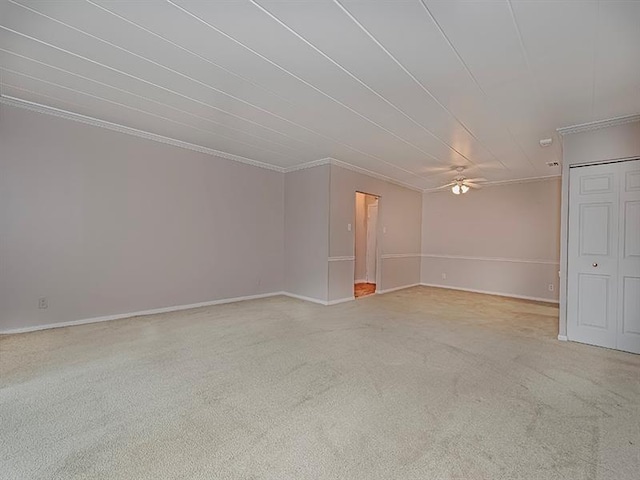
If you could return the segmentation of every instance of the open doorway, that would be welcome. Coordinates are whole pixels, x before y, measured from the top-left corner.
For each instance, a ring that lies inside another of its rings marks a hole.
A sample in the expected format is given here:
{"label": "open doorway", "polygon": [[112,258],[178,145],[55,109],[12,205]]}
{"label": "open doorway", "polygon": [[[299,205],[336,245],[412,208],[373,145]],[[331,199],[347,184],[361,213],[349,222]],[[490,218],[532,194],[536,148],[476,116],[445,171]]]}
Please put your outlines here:
{"label": "open doorway", "polygon": [[376,282],[378,265],[377,258],[377,244],[378,196],[360,192],[356,192],[355,197],[355,257],[354,280],[354,295],[356,298],[376,293]]}

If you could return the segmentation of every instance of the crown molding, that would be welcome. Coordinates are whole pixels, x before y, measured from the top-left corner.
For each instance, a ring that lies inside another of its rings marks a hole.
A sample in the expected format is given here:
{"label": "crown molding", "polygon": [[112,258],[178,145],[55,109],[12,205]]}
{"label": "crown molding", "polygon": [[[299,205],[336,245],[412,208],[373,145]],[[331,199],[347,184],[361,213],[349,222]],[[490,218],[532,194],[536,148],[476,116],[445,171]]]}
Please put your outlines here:
{"label": "crown molding", "polygon": [[392,178],[351,164],[346,162],[341,161],[331,157],[327,157],[322,159],[316,160],[285,168],[283,173],[289,173],[305,169],[326,165],[331,165],[343,168],[388,182],[406,188],[420,192],[424,191],[420,188],[415,186]]}
{"label": "crown molding", "polygon": [[418,192],[423,192],[423,189],[414,185],[409,184],[375,172],[335,159],[329,157],[331,165],[343,168],[387,182]]}
{"label": "crown molding", "polygon": [[307,162],[289,167],[285,168],[283,173],[291,173],[297,171],[315,167],[320,166],[331,164],[332,158],[323,158],[321,159]]}
{"label": "crown molding", "polygon": [[[501,186],[515,184],[521,184],[528,183],[539,182],[557,179],[561,178],[562,174],[555,174],[555,175],[532,177],[523,178],[508,180],[485,182],[481,184],[482,188],[487,187]],[[431,193],[448,192],[450,189],[444,189],[440,188],[436,188],[428,189],[423,190],[424,193]]]}
{"label": "crown molding", "polygon": [[[324,165],[331,165],[343,168],[412,190],[423,193],[432,193],[444,191],[440,189],[423,189],[419,187],[355,165],[330,157],[319,159],[288,167],[282,167],[221,151],[145,131],[84,115],[0,94],[0,104],[20,108],[114,131],[173,146],[273,171],[284,174]],[[553,175],[549,176],[537,177],[483,183],[483,186],[495,186],[516,183],[524,183],[547,180],[559,177],[561,175]],[[590,124],[592,129],[632,122],[640,120],[640,115],[634,115]],[[567,129],[577,128],[581,126],[567,127]]]}
{"label": "crown molding", "polygon": [[573,125],[556,129],[557,132],[562,136],[570,134],[585,132],[615,126],[636,122],[640,122],[640,114],[631,115],[611,118],[609,119]]}
{"label": "crown molding", "polygon": [[2,95],[0,98],[0,103],[10,106],[20,108],[61,118],[130,135],[189,150],[257,167],[282,173],[286,170],[281,167],[269,164],[252,159],[217,150],[145,131],[72,112],[24,100],[9,96]]}

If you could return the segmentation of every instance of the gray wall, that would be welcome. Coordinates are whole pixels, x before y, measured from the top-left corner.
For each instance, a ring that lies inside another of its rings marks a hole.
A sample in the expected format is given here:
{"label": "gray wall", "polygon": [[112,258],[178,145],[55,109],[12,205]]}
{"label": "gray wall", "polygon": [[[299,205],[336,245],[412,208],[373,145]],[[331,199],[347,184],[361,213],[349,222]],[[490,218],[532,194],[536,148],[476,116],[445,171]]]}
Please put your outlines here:
{"label": "gray wall", "polygon": [[579,164],[640,157],[640,122],[636,122],[578,133],[570,134],[563,137],[563,156],[561,222],[561,278],[559,335],[566,336],[566,288],[567,242],[568,203],[569,181],[569,169],[571,165]]}
{"label": "gray wall", "polygon": [[[421,279],[422,283],[509,295],[557,301],[559,280],[558,276],[560,231],[560,178],[549,180],[487,187],[457,196],[448,191],[423,194],[422,245],[422,260]],[[548,284],[553,284],[554,291],[549,291]]]}
{"label": "gray wall", "polygon": [[378,249],[379,257],[377,273],[378,290],[382,291],[420,283],[420,273],[421,212],[422,206],[421,193],[344,168],[332,164],[330,183],[329,272],[329,302],[353,297],[355,241],[355,229],[348,230],[348,224],[355,225],[355,192],[358,191],[379,196],[378,229]]}
{"label": "gray wall", "polygon": [[[283,258],[284,234],[284,175],[278,173],[79,123],[0,104],[0,331],[221,299],[281,291],[284,285]],[[45,310],[38,310],[38,298],[47,296],[50,306]]]}
{"label": "gray wall", "polygon": [[328,300],[328,273],[327,260],[329,249],[328,229],[329,225],[329,183],[330,165],[325,165],[291,172],[285,175],[285,266],[286,292],[324,302]]}

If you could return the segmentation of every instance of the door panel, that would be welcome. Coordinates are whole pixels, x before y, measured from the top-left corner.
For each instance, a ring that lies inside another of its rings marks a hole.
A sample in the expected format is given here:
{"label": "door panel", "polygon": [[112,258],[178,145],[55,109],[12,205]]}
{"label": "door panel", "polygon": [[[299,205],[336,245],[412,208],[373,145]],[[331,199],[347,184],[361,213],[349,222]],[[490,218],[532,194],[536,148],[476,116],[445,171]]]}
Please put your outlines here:
{"label": "door panel", "polygon": [[624,231],[623,258],[636,257],[640,257],[640,201],[627,201],[624,206]]}
{"label": "door panel", "polygon": [[619,250],[618,233],[619,178],[618,167],[614,164],[592,166],[570,169],[570,187],[568,250],[567,335],[570,340],[612,348],[616,347],[617,317],[618,248]]}
{"label": "door panel", "polygon": [[632,171],[630,172],[626,172],[625,177],[625,191],[627,192],[640,191],[640,172]]}
{"label": "door panel", "polygon": [[583,195],[609,193],[613,193],[614,189],[614,175],[611,173],[608,174],[600,175],[585,175],[580,177],[580,194]]}
{"label": "door panel", "polygon": [[609,255],[610,249],[611,230],[610,226],[613,213],[613,203],[596,203],[592,204],[580,204],[579,233],[580,255]]}
{"label": "door panel", "polygon": [[608,300],[611,294],[608,276],[585,274],[578,274],[578,288],[579,292],[578,301],[578,326],[584,326],[598,328],[606,331],[609,327],[609,323],[610,319],[607,313],[608,309]]}
{"label": "door panel", "polygon": [[626,335],[640,335],[640,277],[623,277],[623,288],[622,325],[622,333]]}
{"label": "door panel", "polygon": [[636,353],[640,353],[640,160],[619,163],[621,181],[620,186],[620,226],[619,245],[620,255],[618,269],[618,282],[619,286],[618,303],[620,307],[618,323],[617,345],[618,349]]}

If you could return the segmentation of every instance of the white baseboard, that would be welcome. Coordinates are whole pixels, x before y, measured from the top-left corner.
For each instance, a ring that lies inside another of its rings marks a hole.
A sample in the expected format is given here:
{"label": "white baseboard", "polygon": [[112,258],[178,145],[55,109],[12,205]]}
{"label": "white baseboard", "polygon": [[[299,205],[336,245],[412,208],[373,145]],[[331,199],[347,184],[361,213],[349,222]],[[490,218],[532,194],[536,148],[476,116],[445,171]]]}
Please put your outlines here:
{"label": "white baseboard", "polygon": [[258,299],[276,296],[284,294],[283,292],[273,292],[270,293],[228,298],[204,302],[174,306],[160,308],[134,312],[124,313],[65,322],[32,326],[14,329],[4,330],[0,331],[0,335],[24,333],[48,329],[58,328],[95,323],[141,316],[173,312],[201,307],[218,305]]}
{"label": "white baseboard", "polygon": [[[328,301],[281,291],[262,294],[221,299],[211,301],[152,309],[148,310],[111,315],[58,323],[39,325],[0,331],[0,335],[17,334],[49,329],[88,324],[134,317],[173,312],[190,309],[265,298],[281,295],[326,306],[333,305],[355,300],[354,296]],[[376,294],[384,294],[420,285],[425,286],[465,291],[539,301],[550,303],[558,303],[557,301],[541,298],[523,296],[454,287],[432,284],[418,283],[377,291]],[[559,335],[558,340],[567,341],[566,336]]]}
{"label": "white baseboard", "polygon": [[559,341],[566,341],[564,342],[568,341],[568,339],[566,335],[558,335],[558,337],[557,337]]}
{"label": "white baseboard", "polygon": [[367,280],[368,279],[356,279],[354,282],[355,284],[368,283]]}
{"label": "white baseboard", "polygon": [[419,283],[413,283],[415,284],[411,284],[392,288],[388,289],[380,290],[376,291],[376,294],[383,294],[392,292],[417,286],[422,285]]}
{"label": "white baseboard", "polygon": [[278,294],[293,298],[318,304],[327,306],[329,303],[328,301],[306,296],[296,294],[288,292],[283,291]]}
{"label": "white baseboard", "polygon": [[498,296],[513,298],[536,301],[550,303],[558,304],[560,302],[557,300],[545,298],[528,296],[498,292],[458,287],[445,285],[424,283],[419,284],[423,286],[439,288],[476,293]]}
{"label": "white baseboard", "polygon": [[339,299],[327,301],[327,305],[334,305],[355,300],[355,297],[353,296],[349,297],[347,297]]}

